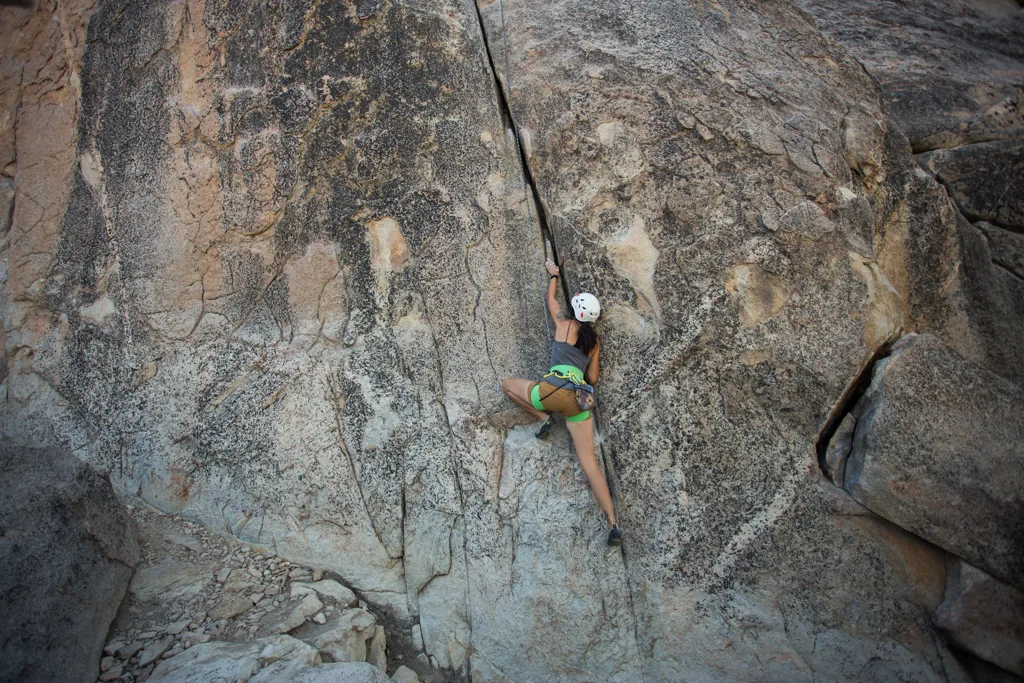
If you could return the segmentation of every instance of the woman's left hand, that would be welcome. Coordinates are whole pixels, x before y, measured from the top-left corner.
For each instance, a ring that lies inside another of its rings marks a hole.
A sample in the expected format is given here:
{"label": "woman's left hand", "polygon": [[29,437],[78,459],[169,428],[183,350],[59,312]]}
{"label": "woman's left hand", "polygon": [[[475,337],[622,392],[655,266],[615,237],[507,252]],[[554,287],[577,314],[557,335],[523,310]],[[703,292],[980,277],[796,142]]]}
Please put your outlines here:
{"label": "woman's left hand", "polygon": [[555,276],[559,275],[559,268],[551,259],[547,259],[545,263],[546,268],[550,275]]}

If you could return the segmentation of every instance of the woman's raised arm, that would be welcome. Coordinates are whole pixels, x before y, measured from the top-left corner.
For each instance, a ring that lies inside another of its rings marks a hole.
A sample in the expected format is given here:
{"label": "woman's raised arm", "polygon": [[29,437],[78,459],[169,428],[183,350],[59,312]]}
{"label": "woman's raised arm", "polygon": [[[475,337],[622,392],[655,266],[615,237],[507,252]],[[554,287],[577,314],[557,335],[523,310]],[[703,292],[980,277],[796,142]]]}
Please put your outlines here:
{"label": "woman's raised arm", "polygon": [[557,279],[559,276],[559,270],[558,266],[548,259],[545,264],[550,276],[549,282],[546,295],[546,304],[552,319],[558,324],[561,314],[561,309],[556,297],[557,291]]}

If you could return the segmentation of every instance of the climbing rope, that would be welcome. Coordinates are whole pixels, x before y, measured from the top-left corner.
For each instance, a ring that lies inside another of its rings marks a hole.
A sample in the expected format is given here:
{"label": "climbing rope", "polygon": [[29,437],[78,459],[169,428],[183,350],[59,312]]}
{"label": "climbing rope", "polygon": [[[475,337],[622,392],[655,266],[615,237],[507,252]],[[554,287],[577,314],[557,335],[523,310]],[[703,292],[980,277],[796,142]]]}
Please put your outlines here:
{"label": "climbing rope", "polygon": [[[531,231],[533,230],[533,216],[528,193],[527,173],[514,109],[507,34],[503,0],[499,0],[499,4],[505,67],[505,80],[507,91],[507,102],[521,170],[523,189]],[[617,497],[604,447],[604,442],[601,433],[597,406],[591,411],[594,422],[595,439],[601,458],[610,492],[614,502]],[[550,233],[546,231],[538,216],[538,227],[544,247],[545,260],[549,257],[561,268],[552,242]],[[567,304],[569,303],[568,286],[566,278],[563,274],[562,280],[563,292]],[[550,317],[545,315],[549,341],[553,338]],[[545,281],[544,286],[545,293],[548,285]],[[542,279],[546,270],[542,274]]]}

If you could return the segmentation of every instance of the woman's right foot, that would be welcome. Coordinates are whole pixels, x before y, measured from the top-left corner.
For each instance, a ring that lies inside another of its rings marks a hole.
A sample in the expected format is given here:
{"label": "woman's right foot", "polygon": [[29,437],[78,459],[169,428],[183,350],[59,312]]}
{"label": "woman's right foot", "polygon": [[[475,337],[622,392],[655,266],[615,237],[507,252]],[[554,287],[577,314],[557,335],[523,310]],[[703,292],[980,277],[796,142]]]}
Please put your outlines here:
{"label": "woman's right foot", "polygon": [[554,420],[553,416],[548,416],[548,418],[544,421],[539,429],[536,433],[536,438],[539,439],[543,438],[547,435],[551,428],[554,424]]}
{"label": "woman's right foot", "polygon": [[611,529],[609,532],[608,540],[607,542],[609,546],[620,546],[622,542],[622,533],[617,524],[613,524]]}

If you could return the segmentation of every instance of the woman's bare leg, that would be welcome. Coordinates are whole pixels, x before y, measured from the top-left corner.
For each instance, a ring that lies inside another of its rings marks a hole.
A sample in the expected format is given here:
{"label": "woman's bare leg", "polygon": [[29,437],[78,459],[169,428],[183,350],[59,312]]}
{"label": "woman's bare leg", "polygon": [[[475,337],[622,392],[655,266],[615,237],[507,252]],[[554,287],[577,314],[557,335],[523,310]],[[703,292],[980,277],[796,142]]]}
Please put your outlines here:
{"label": "woman's bare leg", "polygon": [[507,378],[502,381],[501,386],[503,393],[520,406],[534,416],[539,420],[546,420],[549,414],[535,409],[532,404],[529,397],[529,391],[532,381],[522,378]]}
{"label": "woman's bare leg", "polygon": [[605,477],[598,466],[595,455],[593,418],[578,422],[567,421],[566,425],[572,438],[580,464],[587,477],[597,502],[608,517],[609,525],[616,523],[616,519],[610,492]]}

